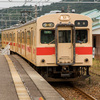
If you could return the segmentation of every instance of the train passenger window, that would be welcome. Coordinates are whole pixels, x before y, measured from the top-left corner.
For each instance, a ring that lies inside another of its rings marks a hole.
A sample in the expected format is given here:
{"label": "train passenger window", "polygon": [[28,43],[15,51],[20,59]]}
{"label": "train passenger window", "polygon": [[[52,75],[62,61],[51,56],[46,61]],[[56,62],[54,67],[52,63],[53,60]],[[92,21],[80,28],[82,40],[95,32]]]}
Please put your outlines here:
{"label": "train passenger window", "polygon": [[60,30],[59,33],[59,43],[71,43],[71,30]]}
{"label": "train passenger window", "polygon": [[9,34],[6,35],[8,42],[10,40],[9,35]]}
{"label": "train passenger window", "polygon": [[88,35],[87,32],[88,34],[87,30],[76,30],[76,43],[87,43],[88,39]]}
{"label": "train passenger window", "polygon": [[27,45],[30,45],[31,43],[31,32],[29,30],[27,33]]}
{"label": "train passenger window", "polygon": [[20,43],[20,32],[18,32],[18,43]]}
{"label": "train passenger window", "polygon": [[11,38],[13,42],[14,40],[14,35],[12,33],[12,38]]}
{"label": "train passenger window", "polygon": [[41,30],[41,43],[46,44],[51,42],[52,41],[53,41],[52,44],[54,44],[54,43],[53,39],[54,41],[55,35],[55,31],[53,30]]}
{"label": "train passenger window", "polygon": [[10,41],[12,41],[12,34],[10,32]]}
{"label": "train passenger window", "polygon": [[24,36],[25,35],[23,31],[22,34],[22,42],[23,44],[25,40],[23,39],[25,39]]}
{"label": "train passenger window", "polygon": [[31,34],[32,32],[31,41],[31,45],[33,45],[34,35],[34,31],[32,29]]}
{"label": "train passenger window", "polygon": [[13,41],[15,41],[15,32],[13,35]]}
{"label": "train passenger window", "polygon": [[5,38],[5,34],[3,34],[3,39],[6,40]]}

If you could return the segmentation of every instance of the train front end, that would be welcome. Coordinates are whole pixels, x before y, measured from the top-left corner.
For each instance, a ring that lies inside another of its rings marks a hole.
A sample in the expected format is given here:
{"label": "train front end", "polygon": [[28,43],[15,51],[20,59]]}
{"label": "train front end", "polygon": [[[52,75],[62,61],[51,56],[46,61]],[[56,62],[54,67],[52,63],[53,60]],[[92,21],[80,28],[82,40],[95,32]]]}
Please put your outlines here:
{"label": "train front end", "polygon": [[37,40],[39,39],[39,41],[37,41],[37,47],[36,53],[37,57],[36,59],[38,68],[40,68],[42,69],[38,71],[48,80],[52,80],[50,81],[57,80],[65,80],[69,81],[82,80],[88,77],[89,77],[89,68],[92,64],[92,22],[90,18],[82,15],[77,14],[65,13],[59,13],[55,14],[52,14],[41,17],[37,20],[37,33],[40,33],[38,34],[37,35]]}

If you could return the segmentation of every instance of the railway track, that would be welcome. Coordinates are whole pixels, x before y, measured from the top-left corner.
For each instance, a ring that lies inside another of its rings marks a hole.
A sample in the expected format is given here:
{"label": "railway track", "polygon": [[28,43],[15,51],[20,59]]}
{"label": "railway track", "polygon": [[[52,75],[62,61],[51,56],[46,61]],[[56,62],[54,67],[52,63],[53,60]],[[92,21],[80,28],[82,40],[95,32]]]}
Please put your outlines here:
{"label": "railway track", "polygon": [[[64,84],[60,84],[60,86],[53,86],[58,93],[66,100],[97,100],[97,99],[90,95],[86,93],[77,87],[72,84],[68,84],[66,87],[65,83],[63,87],[62,85]],[[70,91],[70,92],[69,93],[69,91]],[[71,95],[71,93],[72,93],[72,94]],[[71,96],[72,96],[72,97],[71,98]],[[76,98],[76,96],[77,96],[77,97]]]}
{"label": "railway track", "polygon": [[100,77],[100,74],[95,73],[91,71],[89,72],[95,75]]}
{"label": "railway track", "polygon": [[83,96],[85,97],[83,98],[87,98],[84,100],[97,100],[97,99],[90,95],[86,93],[77,87],[75,86],[73,86],[73,87],[75,91]]}

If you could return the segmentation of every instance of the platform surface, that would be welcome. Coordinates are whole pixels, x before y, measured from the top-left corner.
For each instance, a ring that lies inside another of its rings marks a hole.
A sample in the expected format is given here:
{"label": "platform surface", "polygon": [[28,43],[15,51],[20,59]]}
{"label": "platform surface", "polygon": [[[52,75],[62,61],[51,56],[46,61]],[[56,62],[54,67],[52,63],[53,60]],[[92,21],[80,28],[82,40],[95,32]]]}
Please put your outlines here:
{"label": "platform surface", "polygon": [[[65,100],[58,94],[59,93],[55,91],[50,84],[35,71],[29,64],[20,57],[17,55],[12,55],[8,56],[8,60],[7,62],[7,57],[2,55],[0,55],[0,100],[56,100],[56,99],[59,100]],[[20,86],[23,86],[21,85],[19,85],[19,80],[15,77],[17,77],[17,73],[19,75],[20,79],[26,90],[28,95],[29,95],[30,99],[20,99],[19,96],[20,94],[20,96],[24,95],[23,91],[22,90],[24,89],[21,90]],[[12,73],[10,67],[13,67],[12,71]],[[16,70],[16,75],[15,72],[13,72],[13,70]],[[16,86],[18,86],[18,89],[16,89]],[[13,79],[14,77],[18,80]],[[15,84],[16,82],[17,84],[17,85]],[[20,93],[17,92],[19,91]]]}
{"label": "platform surface", "polygon": [[14,84],[12,79],[11,74],[9,70],[9,67],[5,57],[2,55],[0,55],[0,100],[19,100],[16,92]]}

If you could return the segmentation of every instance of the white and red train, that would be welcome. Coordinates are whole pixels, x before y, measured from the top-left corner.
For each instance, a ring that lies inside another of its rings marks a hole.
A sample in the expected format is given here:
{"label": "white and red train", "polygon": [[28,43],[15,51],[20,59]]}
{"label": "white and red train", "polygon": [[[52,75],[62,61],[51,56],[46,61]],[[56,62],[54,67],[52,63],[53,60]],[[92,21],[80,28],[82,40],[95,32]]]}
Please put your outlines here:
{"label": "white and red train", "polygon": [[5,47],[10,41],[10,50],[17,53],[32,63],[39,73],[46,78],[46,79],[51,81],[56,80],[63,80],[72,81],[80,79],[80,80],[89,77],[89,68],[92,64],[92,22],[90,18],[89,17],[78,14],[68,13],[57,13],[55,14],[51,14],[45,15],[24,24],[18,25],[15,27],[9,28],[2,30],[2,47]]}

